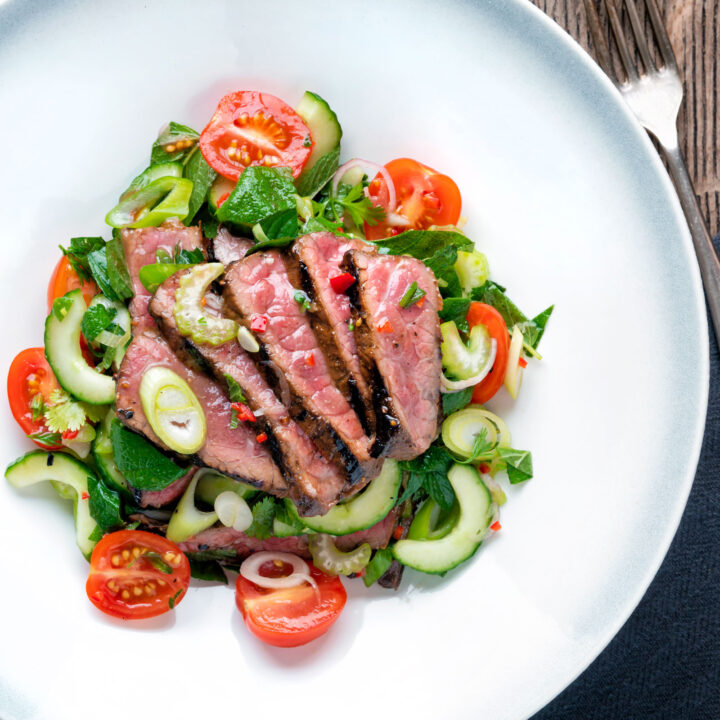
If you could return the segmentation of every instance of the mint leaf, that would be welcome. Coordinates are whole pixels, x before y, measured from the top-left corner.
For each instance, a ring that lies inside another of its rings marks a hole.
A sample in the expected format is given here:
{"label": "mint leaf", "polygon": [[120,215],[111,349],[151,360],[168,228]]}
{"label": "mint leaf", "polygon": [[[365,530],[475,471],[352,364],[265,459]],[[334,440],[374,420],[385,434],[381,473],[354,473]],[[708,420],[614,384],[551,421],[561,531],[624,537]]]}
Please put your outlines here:
{"label": "mint leaf", "polygon": [[505,448],[499,447],[497,450],[499,457],[505,462],[507,474],[511,484],[518,484],[530,479],[533,477],[532,457],[530,451],[526,451],[509,448]]}
{"label": "mint leaf", "polygon": [[105,247],[106,252],[107,274],[108,280],[114,291],[116,296],[121,300],[132,298],[134,293],[121,242],[118,236],[114,233],[113,236],[107,243]]}
{"label": "mint leaf", "polygon": [[124,522],[121,511],[121,503],[119,495],[116,491],[112,490],[93,474],[88,474],[87,480],[89,497],[89,511],[91,516],[102,530],[109,530],[122,526]]}
{"label": "mint leaf", "polygon": [[455,393],[446,393],[442,394],[442,406],[443,414],[447,416],[463,408],[470,403],[472,398],[473,388],[470,387]]}
{"label": "mint leaf", "polygon": [[188,159],[183,172],[184,177],[189,179],[194,183],[189,201],[189,211],[183,222],[187,226],[191,225],[196,215],[206,199],[211,186],[217,176],[216,171],[211,168],[204,158],[197,145],[193,150]]}
{"label": "mint leaf", "polygon": [[110,433],[115,463],[122,474],[134,488],[141,490],[161,490],[188,472],[177,465],[141,436],[125,428],[118,419],[113,419]]}
{"label": "mint leaf", "polygon": [[[174,161],[185,161],[192,152],[200,135],[193,128],[171,121],[152,146],[150,165],[154,165]],[[182,147],[177,147],[179,142]]]}
{"label": "mint leaf", "polygon": [[181,249],[178,243],[175,248],[173,260],[177,264],[193,265],[205,262],[205,254],[201,248],[195,248],[191,250]]}
{"label": "mint leaf", "polygon": [[421,258],[426,266],[432,270],[438,280],[438,284],[442,295],[448,298],[462,296],[462,288],[455,267],[458,258],[457,247],[450,245],[436,251],[431,257],[425,258]]}
{"label": "mint leaf", "polygon": [[376,550],[366,568],[363,577],[364,584],[369,587],[377,581],[388,569],[392,563],[394,558],[391,547]]}
{"label": "mint leaf", "polygon": [[100,237],[78,237],[71,238],[69,248],[59,247],[67,258],[71,266],[81,280],[87,280],[91,279],[92,274],[87,261],[87,255],[93,251],[104,247],[105,241]]}
{"label": "mint leaf", "polygon": [[439,251],[451,245],[457,250],[472,250],[474,246],[473,242],[463,234],[455,231],[439,230],[410,230],[391,237],[375,241],[375,245],[389,254],[396,255],[408,255],[423,260],[431,258]]}
{"label": "mint leaf", "polygon": [[455,500],[455,494],[447,477],[447,473],[455,461],[453,457],[443,446],[433,445],[422,455],[412,460],[399,463],[402,469],[409,473],[408,485],[398,502],[398,504],[406,500],[419,490],[423,490],[440,505],[442,509],[449,510]]}
{"label": "mint leaf", "polygon": [[467,316],[471,302],[469,298],[450,297],[443,299],[443,308],[438,312],[440,319],[444,322],[453,321],[461,332],[468,332],[469,329],[467,320]]}
{"label": "mint leaf", "polygon": [[87,309],[83,317],[81,325],[81,332],[87,341],[92,342],[101,332],[109,327],[117,314],[117,309],[114,307],[108,307],[101,303],[97,303]]}
{"label": "mint leaf", "polygon": [[187,555],[190,566],[191,577],[202,580],[212,582],[217,582],[228,585],[228,579],[220,564],[217,560],[199,560],[194,558],[190,555]]}
{"label": "mint leaf", "polygon": [[103,295],[112,300],[121,302],[122,298],[116,292],[111,282],[108,272],[108,264],[106,247],[104,246],[87,254],[87,263],[93,278]]}
{"label": "mint leaf", "polygon": [[340,149],[339,144],[338,146],[318,159],[311,169],[307,172],[303,171],[296,182],[297,193],[301,196],[308,197],[313,197],[328,183],[337,170],[339,165]]}

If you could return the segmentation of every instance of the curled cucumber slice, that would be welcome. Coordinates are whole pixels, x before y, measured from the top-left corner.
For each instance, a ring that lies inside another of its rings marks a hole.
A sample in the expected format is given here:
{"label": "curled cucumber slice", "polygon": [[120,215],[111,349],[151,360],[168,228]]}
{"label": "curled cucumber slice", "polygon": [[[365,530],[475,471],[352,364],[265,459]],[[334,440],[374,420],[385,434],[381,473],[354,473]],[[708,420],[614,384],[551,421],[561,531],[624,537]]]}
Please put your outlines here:
{"label": "curled cucumber slice", "polygon": [[152,428],[161,440],[171,449],[179,453],[188,455],[197,452],[203,445],[206,439],[207,429],[205,414],[193,391],[186,382],[173,371],[165,367],[155,366],[147,370],[143,376],[140,387],[140,397],[144,411]]}
{"label": "curled cucumber slice", "polygon": [[463,380],[474,378],[484,371],[488,372],[492,365],[491,358],[493,346],[488,329],[483,325],[479,324],[470,329],[468,345],[463,341],[456,325],[452,320],[441,324],[440,328],[442,336],[441,350],[442,356],[442,365],[456,380]]}
{"label": "curled cucumber slice", "polygon": [[324,534],[313,534],[308,537],[309,549],[313,559],[313,564],[319,569],[329,575],[348,575],[358,572],[367,566],[372,553],[369,543],[364,543],[350,552],[343,552],[338,550],[331,536]]}
{"label": "curled cucumber slice", "polygon": [[238,325],[231,320],[206,314],[202,304],[204,296],[210,284],[224,273],[224,267],[222,263],[205,263],[195,266],[181,277],[176,295],[174,314],[180,334],[190,338],[197,343],[204,343],[214,345],[219,345],[234,340],[237,336]]}
{"label": "curled cucumber slice", "polygon": [[186,489],[172,514],[166,533],[168,539],[176,543],[182,542],[210,527],[218,521],[218,516],[215,511],[205,512],[198,509],[195,503],[195,492],[201,473],[197,472]]}

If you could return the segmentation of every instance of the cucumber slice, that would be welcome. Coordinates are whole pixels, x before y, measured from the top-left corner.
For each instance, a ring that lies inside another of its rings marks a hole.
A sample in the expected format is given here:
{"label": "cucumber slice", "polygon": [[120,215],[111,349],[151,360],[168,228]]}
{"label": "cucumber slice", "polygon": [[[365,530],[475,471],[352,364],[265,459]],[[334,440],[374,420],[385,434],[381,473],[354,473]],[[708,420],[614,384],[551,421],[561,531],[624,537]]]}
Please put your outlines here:
{"label": "cucumber slice", "polygon": [[155,366],[148,369],[142,377],[139,394],[145,414],[151,426],[160,439],[171,449],[181,454],[192,455],[204,445],[207,433],[207,424],[203,409],[188,383],[169,368]]}
{"label": "cucumber slice", "polygon": [[329,575],[348,575],[359,572],[368,565],[373,550],[368,543],[364,543],[349,552],[343,552],[337,549],[331,536],[326,534],[313,534],[308,539],[309,547],[313,560],[313,564],[319,569]]}
{"label": "cucumber slice", "polygon": [[76,289],[55,300],[51,313],[46,319],[44,340],[46,357],[59,383],[65,391],[82,401],[97,405],[112,404],[115,397],[115,382],[112,377],[102,374],[90,366],[84,358],[80,348],[80,330],[83,317],[87,308],[80,289]]}
{"label": "cucumber slice", "polygon": [[203,299],[210,284],[224,273],[225,269],[223,263],[204,263],[195,266],[181,277],[176,295],[176,300],[173,312],[181,335],[188,336],[196,343],[218,345],[228,342],[237,338],[238,325],[230,319],[207,315],[204,311],[202,304]]}
{"label": "cucumber slice", "polygon": [[113,301],[101,294],[97,294],[90,302],[89,309],[99,304],[109,309],[116,309],[116,314],[113,321],[120,329],[125,332],[121,335],[116,335],[106,330],[100,333],[92,344],[96,347],[100,346],[105,348],[110,347],[116,348],[112,363],[114,369],[118,370],[123,359],[128,345],[131,338],[131,320],[129,312],[126,306],[122,303]]}
{"label": "cucumber slice", "polygon": [[471,466],[455,464],[449,471],[448,478],[455,492],[459,506],[459,519],[453,529],[442,538],[433,540],[418,540],[408,539],[398,541],[393,547],[394,556],[400,563],[424,572],[435,574],[443,573],[455,567],[472,556],[480,545],[485,536],[492,518],[492,503],[490,493],[476,470]]}
{"label": "cucumber slice", "polygon": [[132,181],[125,192],[120,196],[119,200],[122,201],[126,199],[137,191],[145,187],[156,180],[163,177],[174,177],[181,178],[183,174],[183,165],[178,162],[169,162],[152,165],[135,178]]}
{"label": "cucumber slice", "polygon": [[235,187],[237,183],[220,175],[213,181],[208,194],[208,202],[210,207],[213,212],[217,211],[219,207],[219,201],[226,199]]}
{"label": "cucumber slice", "polygon": [[297,107],[296,111],[308,127],[314,146],[303,170],[298,179],[298,183],[311,169],[321,157],[334,150],[340,143],[342,132],[337,116],[324,99],[313,92],[306,91]]}
{"label": "cucumber slice", "polygon": [[459,516],[459,504],[455,501],[449,511],[443,510],[433,498],[427,498],[415,515],[409,529],[407,537],[412,540],[435,540],[446,536],[457,523]]}
{"label": "cucumber slice", "polygon": [[214,505],[216,499],[222,492],[231,491],[246,500],[256,493],[257,489],[250,485],[219,473],[209,468],[203,468],[197,472],[198,482],[197,480],[196,498],[212,506]]}
{"label": "cucumber slice", "polygon": [[114,461],[114,453],[110,435],[110,425],[115,415],[114,409],[110,409],[97,429],[97,433],[92,446],[92,454],[99,472],[108,485],[127,497],[132,497],[127,480],[117,467]]}
{"label": "cucumber slice", "polygon": [[307,534],[313,532],[303,526],[287,524],[276,517],[273,520],[273,528],[272,535],[276,537],[289,537]]}
{"label": "cucumber slice", "polygon": [[479,374],[489,363],[492,352],[492,343],[489,332],[485,326],[481,324],[474,326],[470,331],[468,344],[466,345],[461,338],[457,326],[452,320],[441,324],[442,341],[441,345],[442,365],[453,377],[459,380],[466,380]]}
{"label": "cucumber slice", "polygon": [[476,251],[470,252],[462,251],[458,251],[458,258],[454,265],[455,270],[462,286],[465,295],[470,295],[473,288],[482,286],[489,278],[489,267],[487,259],[483,253]]}
{"label": "cucumber slice", "polygon": [[198,510],[195,504],[195,493],[201,474],[197,471],[183,494],[170,519],[166,533],[168,539],[176,543],[182,542],[210,527],[219,520],[216,511],[206,512]]}
{"label": "cucumber slice", "polygon": [[43,481],[51,482],[61,497],[73,500],[77,545],[88,559],[96,542],[89,539],[97,527],[95,520],[91,517],[89,508],[88,477],[92,472],[87,466],[69,455],[61,453],[50,453],[38,450],[30,452],[9,465],[5,473],[6,478],[15,488],[27,487]]}
{"label": "cucumber slice", "polygon": [[[386,459],[380,473],[363,491],[346,502],[334,506],[326,515],[298,518],[304,525],[314,531],[334,535],[346,535],[370,527],[384,518],[395,505],[402,479],[402,475],[398,463],[394,460]],[[287,503],[290,508],[294,510],[292,503]]]}

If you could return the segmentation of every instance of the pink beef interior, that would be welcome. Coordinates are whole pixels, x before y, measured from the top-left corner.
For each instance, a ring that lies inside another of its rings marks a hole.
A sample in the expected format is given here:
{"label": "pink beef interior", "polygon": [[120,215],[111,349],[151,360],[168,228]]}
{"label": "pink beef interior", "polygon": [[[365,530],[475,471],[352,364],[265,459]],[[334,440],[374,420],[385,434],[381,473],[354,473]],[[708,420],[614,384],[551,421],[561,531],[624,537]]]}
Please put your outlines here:
{"label": "pink beef interior", "polygon": [[227,265],[238,260],[242,259],[253,244],[251,240],[234,236],[225,228],[220,228],[217,235],[212,242],[212,252],[215,259],[225,265]]}

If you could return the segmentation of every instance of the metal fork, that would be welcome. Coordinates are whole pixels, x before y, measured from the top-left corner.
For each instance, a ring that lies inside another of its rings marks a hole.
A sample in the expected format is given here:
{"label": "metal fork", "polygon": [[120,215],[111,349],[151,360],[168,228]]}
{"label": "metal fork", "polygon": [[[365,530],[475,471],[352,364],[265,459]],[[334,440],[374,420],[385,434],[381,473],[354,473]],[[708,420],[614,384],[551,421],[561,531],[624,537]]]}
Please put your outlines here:
{"label": "metal fork", "polygon": [[624,79],[614,78],[609,49],[601,30],[601,26],[594,0],[584,0],[589,25],[599,64],[613,81],[641,124],[657,139],[665,157],[689,226],[705,290],[706,297],[716,334],[716,338],[720,339],[720,262],[714,248],[680,149],[677,128],[677,118],[683,97],[683,88],[673,49],[661,15],[655,0],[644,0],[651,22],[663,64],[658,68],[653,61],[644,35],[635,0],[624,0],[638,51],[642,62],[642,69],[636,66],[631,55],[615,0],[604,0],[612,29],[626,74]]}

